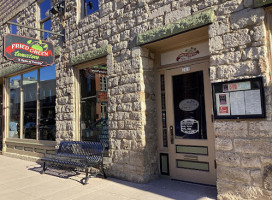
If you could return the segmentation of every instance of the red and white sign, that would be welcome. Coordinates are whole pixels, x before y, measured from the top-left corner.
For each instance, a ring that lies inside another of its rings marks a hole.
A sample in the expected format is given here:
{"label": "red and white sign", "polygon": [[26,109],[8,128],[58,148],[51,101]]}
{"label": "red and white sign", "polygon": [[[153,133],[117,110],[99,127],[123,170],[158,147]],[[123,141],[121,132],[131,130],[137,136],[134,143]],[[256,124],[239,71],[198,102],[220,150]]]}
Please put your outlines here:
{"label": "red and white sign", "polygon": [[97,101],[100,102],[107,102],[108,101],[107,96],[107,92],[105,91],[97,91]]}
{"label": "red and white sign", "polygon": [[229,112],[229,107],[227,106],[219,106],[219,114],[228,114]]}

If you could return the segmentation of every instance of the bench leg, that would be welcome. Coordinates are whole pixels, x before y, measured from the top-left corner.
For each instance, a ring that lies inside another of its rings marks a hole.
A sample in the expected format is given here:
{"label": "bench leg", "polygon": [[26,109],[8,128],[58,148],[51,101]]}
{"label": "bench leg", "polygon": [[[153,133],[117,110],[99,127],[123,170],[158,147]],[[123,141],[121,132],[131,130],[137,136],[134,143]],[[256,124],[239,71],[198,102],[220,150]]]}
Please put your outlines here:
{"label": "bench leg", "polygon": [[46,170],[46,162],[44,162],[43,165],[43,169],[41,174],[44,174]]}
{"label": "bench leg", "polygon": [[105,179],[107,179],[106,172],[105,174],[103,163],[101,166],[101,172],[102,172]]}
{"label": "bench leg", "polygon": [[85,170],[86,175],[85,180],[84,182],[84,178],[82,181],[84,186],[85,185],[88,183],[89,178],[89,174],[88,167],[86,167]]}

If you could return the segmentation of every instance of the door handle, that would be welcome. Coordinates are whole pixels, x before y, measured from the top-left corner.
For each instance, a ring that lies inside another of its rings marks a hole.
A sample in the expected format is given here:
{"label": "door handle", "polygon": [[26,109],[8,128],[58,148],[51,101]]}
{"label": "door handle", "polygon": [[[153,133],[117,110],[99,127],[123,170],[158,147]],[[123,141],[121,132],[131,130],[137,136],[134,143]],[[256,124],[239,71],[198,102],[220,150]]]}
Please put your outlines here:
{"label": "door handle", "polygon": [[173,133],[174,135],[173,130],[173,126],[170,126],[170,136],[171,144],[174,144],[174,136]]}

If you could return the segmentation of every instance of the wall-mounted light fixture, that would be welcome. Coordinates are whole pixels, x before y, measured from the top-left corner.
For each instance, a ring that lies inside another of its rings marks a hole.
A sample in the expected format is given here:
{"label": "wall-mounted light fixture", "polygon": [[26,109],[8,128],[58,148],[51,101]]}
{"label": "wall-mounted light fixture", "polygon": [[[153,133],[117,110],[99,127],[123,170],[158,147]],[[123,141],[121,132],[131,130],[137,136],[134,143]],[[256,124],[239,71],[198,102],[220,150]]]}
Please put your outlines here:
{"label": "wall-mounted light fixture", "polygon": [[65,1],[60,1],[62,2],[56,3],[52,8],[51,6],[50,13],[54,15],[54,14],[58,14],[59,13],[64,14],[65,8]]}

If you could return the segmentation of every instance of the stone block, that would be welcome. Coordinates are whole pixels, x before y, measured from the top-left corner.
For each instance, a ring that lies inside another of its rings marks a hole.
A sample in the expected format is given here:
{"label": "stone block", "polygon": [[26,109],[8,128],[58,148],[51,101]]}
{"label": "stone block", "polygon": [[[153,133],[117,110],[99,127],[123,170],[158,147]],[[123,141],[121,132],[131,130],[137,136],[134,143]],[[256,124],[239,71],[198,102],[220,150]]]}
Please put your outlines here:
{"label": "stone block", "polygon": [[261,23],[264,19],[264,11],[262,8],[256,9],[255,9],[248,8],[232,14],[231,13],[230,20],[231,24],[231,28],[235,30],[255,25]]}
{"label": "stone block", "polygon": [[169,4],[161,7],[160,7],[157,9],[150,13],[149,18],[149,19],[153,19],[158,17],[159,16],[165,15],[163,14],[167,12],[167,13],[171,11],[171,5]]}
{"label": "stone block", "polygon": [[248,125],[246,121],[240,122],[231,121],[227,122],[219,122],[217,121],[214,123],[215,135],[220,137],[235,138],[247,137],[248,135]]}
{"label": "stone block", "polygon": [[225,15],[229,14],[233,12],[236,12],[243,9],[243,0],[234,0],[230,1],[226,1],[225,3],[220,4],[216,10],[216,14],[220,16],[221,15]]}
{"label": "stone block", "polygon": [[191,7],[189,6],[185,7],[183,7],[178,10],[170,12],[165,15],[165,23],[168,24],[178,20],[184,17],[186,17],[190,15],[191,15]]}
{"label": "stone block", "polygon": [[263,166],[264,165],[272,164],[272,157],[270,156],[271,157],[267,156],[261,156],[261,161]]}
{"label": "stone block", "polygon": [[249,34],[249,30],[247,29],[240,29],[235,32],[231,33],[229,33],[223,36],[223,39],[225,47],[228,48],[236,47],[241,46],[247,44],[251,42],[251,38]]}
{"label": "stone block", "polygon": [[264,196],[262,188],[258,187],[256,187],[244,184],[237,184],[236,187],[236,189],[239,194],[239,196],[240,196],[244,199],[252,200],[253,199],[266,199],[266,197]]}
{"label": "stone block", "polygon": [[122,139],[121,142],[121,149],[124,150],[130,150],[131,148],[131,141],[126,139]]}
{"label": "stone block", "polygon": [[209,39],[209,48],[210,52],[214,52],[220,50],[222,50],[224,48],[223,44],[223,40],[221,36],[216,36],[214,37]]}
{"label": "stone block", "polygon": [[260,169],[261,167],[261,163],[259,158],[257,157],[252,156],[254,155],[246,155],[248,156],[241,157],[241,166],[245,168],[258,168]]}
{"label": "stone block", "polygon": [[255,170],[251,170],[250,175],[251,173],[252,180],[252,184],[253,186],[262,187],[263,185],[263,177],[261,172],[262,171],[257,169]]}
{"label": "stone block", "polygon": [[262,46],[260,47],[251,47],[244,50],[242,55],[242,59],[244,60],[251,59],[251,60],[253,59],[257,59],[266,57],[267,51],[266,47]]}
{"label": "stone block", "polygon": [[233,147],[232,140],[228,138],[216,138],[215,140],[215,144],[216,150],[229,151],[233,149]]}
{"label": "stone block", "polygon": [[130,151],[129,153],[130,155],[130,164],[135,166],[138,167],[143,167],[144,169],[144,157],[145,157],[143,153],[141,152]]}
{"label": "stone block", "polygon": [[253,37],[254,41],[257,41],[264,40],[266,35],[266,29],[264,24],[259,25],[261,26],[255,26],[253,29]]}
{"label": "stone block", "polygon": [[217,178],[220,180],[222,180],[234,182],[246,184],[250,184],[251,181],[250,170],[242,169],[238,168],[234,168],[228,167],[218,166],[217,171]]}
{"label": "stone block", "polygon": [[222,54],[218,55],[212,55],[210,59],[212,67],[213,66],[222,65],[226,64],[230,64],[239,62],[241,58],[241,53],[240,51],[236,51],[234,52],[226,52]]}
{"label": "stone block", "polygon": [[266,155],[270,155],[272,150],[272,143],[270,140],[254,139],[253,140],[247,139],[234,139],[234,148],[235,152],[246,153],[257,154]]}
{"label": "stone block", "polygon": [[113,163],[115,163],[126,164],[130,162],[130,156],[129,151],[125,150],[121,149],[123,150],[117,150],[113,151],[112,158]]}
{"label": "stone block", "polygon": [[228,79],[236,77],[244,76],[248,76],[259,75],[260,71],[256,61],[247,61],[243,62],[235,63],[231,65],[223,65],[218,67],[217,72],[217,77],[221,79]]}
{"label": "stone block", "polygon": [[217,180],[217,190],[219,194],[226,194],[230,192],[230,191],[234,191],[235,189],[235,183],[222,180]]}
{"label": "stone block", "polygon": [[263,177],[264,181],[264,188],[269,191],[272,192],[272,164],[268,165],[264,168],[264,173]]}
{"label": "stone block", "polygon": [[221,165],[231,167],[236,167],[240,166],[240,157],[238,153],[227,152],[217,151],[216,154],[216,161],[218,165]]}
{"label": "stone block", "polygon": [[272,138],[272,122],[270,121],[257,121],[255,122],[250,122],[249,125],[249,136],[256,138],[262,138],[266,137],[268,138]]}
{"label": "stone block", "polygon": [[113,8],[113,2],[107,2],[109,3],[102,4],[102,5],[99,10],[100,14],[101,17],[105,17],[103,16],[110,14],[112,12]]}

